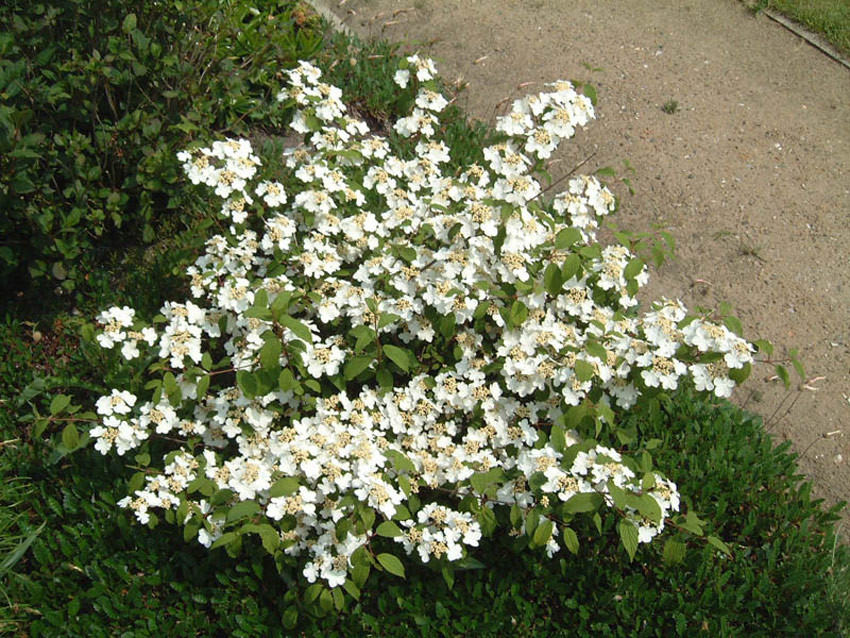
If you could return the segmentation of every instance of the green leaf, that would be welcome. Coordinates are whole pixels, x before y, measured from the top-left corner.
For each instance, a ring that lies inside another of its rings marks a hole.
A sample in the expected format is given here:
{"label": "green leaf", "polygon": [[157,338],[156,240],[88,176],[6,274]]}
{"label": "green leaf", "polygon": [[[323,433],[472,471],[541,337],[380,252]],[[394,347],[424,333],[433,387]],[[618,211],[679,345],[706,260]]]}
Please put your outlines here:
{"label": "green leaf", "polygon": [[271,321],[273,317],[266,300],[259,294],[266,292],[262,289],[255,298],[254,304],[246,311],[244,313],[244,317],[259,319],[265,321]]}
{"label": "green leaf", "polygon": [[593,365],[583,360],[579,359],[575,361],[574,368],[576,376],[580,382],[585,382],[591,380],[595,373]]}
{"label": "green leaf", "polygon": [[579,541],[575,531],[568,527],[563,527],[562,534],[565,547],[573,554],[577,554],[579,547]]}
{"label": "green leaf", "polygon": [[731,550],[726,543],[717,537],[709,534],[706,538],[707,542],[721,551],[725,554],[731,556],[732,554]]}
{"label": "green leaf", "polygon": [[637,508],[640,514],[652,522],[656,524],[660,523],[663,515],[661,508],[657,501],[650,494],[645,494],[637,498]]}
{"label": "green leaf", "polygon": [[540,522],[540,516],[539,507],[535,507],[528,511],[525,518],[525,531],[529,536],[533,536],[533,534]]}
{"label": "green leaf", "polygon": [[390,573],[399,577],[405,578],[405,572],[404,567],[400,560],[394,555],[386,553],[377,554],[377,559],[380,565]]}
{"label": "green leaf", "polygon": [[211,378],[209,374],[203,376],[199,379],[197,384],[196,391],[198,401],[204,398],[210,386]]}
{"label": "green leaf", "polygon": [[198,524],[189,522],[184,528],[183,531],[183,537],[185,542],[190,542],[194,540],[197,536],[200,528]]}
{"label": "green leaf", "polygon": [[292,294],[291,292],[285,291],[279,293],[271,304],[270,308],[273,319],[278,320],[288,310]]}
{"label": "green leaf", "polygon": [[515,504],[510,508],[510,521],[513,528],[518,529],[521,527],[523,520],[523,516],[521,508]]}
{"label": "green leaf", "polygon": [[253,308],[268,310],[269,303],[268,302],[268,291],[261,287],[254,295]]}
{"label": "green leaf", "polygon": [[625,490],[619,487],[611,480],[609,480],[607,485],[609,493],[613,500],[615,507],[624,510],[628,504],[627,499],[627,494]]}
{"label": "green leaf", "polygon": [[445,582],[449,590],[452,590],[455,582],[454,570],[452,564],[443,565],[441,571]]}
{"label": "green leaf", "polygon": [[637,526],[632,522],[624,519],[619,521],[618,526],[618,532],[624,547],[629,555],[629,559],[633,560],[637,550],[639,534]]}
{"label": "green leaf", "polygon": [[387,449],[384,453],[387,459],[389,459],[394,469],[399,472],[405,471],[409,473],[416,473],[416,466],[410,461],[408,457],[399,451],[392,449]]}
{"label": "green leaf", "polygon": [[753,342],[753,345],[757,348],[757,352],[766,354],[768,358],[773,354],[774,348],[772,343],[767,340],[761,339]]}
{"label": "green leaf", "polygon": [[370,355],[368,356],[356,356],[349,359],[346,364],[344,370],[344,376],[347,381],[349,381],[355,378],[362,372],[369,367],[369,366],[374,359],[374,357]]}
{"label": "green leaf", "polygon": [[295,385],[295,381],[293,373],[288,369],[283,369],[280,374],[278,381],[280,390],[285,392],[292,389]]}
{"label": "green leaf", "polygon": [[79,434],[74,423],[68,423],[63,430],[61,438],[64,445],[69,451],[75,450],[79,444],[80,440]]}
{"label": "green leaf", "polygon": [[644,266],[644,261],[639,257],[637,258],[633,258],[627,265],[624,270],[623,275],[626,280],[634,279],[636,277],[640,274]]}
{"label": "green leaf", "polygon": [[319,597],[319,606],[322,611],[326,612],[330,611],[333,606],[333,600],[332,595],[328,589],[323,588]]}
{"label": "green leaf", "polygon": [[227,532],[220,537],[211,545],[210,549],[214,549],[228,544],[236,540],[239,536],[234,532]]}
{"label": "green leaf", "polygon": [[[216,485],[209,479],[203,476],[197,476],[187,487],[187,492],[190,494],[199,491],[206,496],[212,495],[216,490]],[[141,483],[139,486],[134,488],[131,486],[131,492],[141,488]]]}
{"label": "green leaf", "polygon": [[227,522],[231,522],[255,515],[260,511],[260,507],[258,503],[254,501],[240,501],[231,507],[227,513],[226,520]]}
{"label": "green leaf", "polygon": [[410,360],[407,350],[393,345],[385,345],[382,349],[385,355],[400,368],[405,372],[408,372],[410,368]]}
{"label": "green leaf", "polygon": [[222,505],[230,500],[234,495],[233,491],[225,488],[217,490],[210,498],[210,504],[214,506]]}
{"label": "green leaf", "polygon": [[602,499],[600,495],[595,493],[580,493],[573,496],[564,503],[563,510],[568,513],[575,513],[590,512],[596,510],[601,503]]}
{"label": "green leaf", "polygon": [[392,538],[403,535],[403,532],[399,526],[393,521],[384,521],[377,526],[376,534],[383,537]]}
{"label": "green leaf", "polygon": [[[396,505],[396,511],[391,519],[398,521],[403,521],[411,519],[412,516],[410,511],[407,506],[402,503]],[[406,475],[400,475],[398,479],[406,478]]]}
{"label": "green leaf", "polygon": [[179,390],[179,386],[176,381],[176,378],[172,372],[166,372],[163,378],[163,387],[166,395],[170,395],[174,393]]}
{"label": "green leaf", "polygon": [[259,528],[259,533],[263,547],[269,554],[273,554],[279,547],[281,540],[279,533],[270,525],[266,524],[262,524],[258,526]]}
{"label": "green leaf", "polygon": [[559,294],[563,285],[561,270],[556,264],[550,263],[546,268],[544,275],[544,284],[547,292],[553,297]]}
{"label": "green leaf", "polygon": [[334,606],[337,611],[342,611],[345,601],[344,596],[341,590],[337,586],[331,590]]}
{"label": "green leaf", "polygon": [[359,510],[359,515],[363,523],[366,530],[371,530],[374,524],[376,516],[374,509],[368,507],[364,507]]}
{"label": "green leaf", "polygon": [[554,523],[550,519],[546,519],[538,525],[534,532],[532,540],[533,544],[540,547],[545,546],[552,534]]}
{"label": "green leaf", "polygon": [[558,232],[555,239],[555,249],[562,250],[568,248],[581,240],[582,238],[581,232],[577,229],[572,227],[567,227]]}
{"label": "green leaf", "polygon": [[455,334],[456,326],[456,317],[453,312],[441,318],[438,323],[438,329],[439,333],[444,339],[449,340]]}
{"label": "green leaf", "polygon": [[0,564],[0,574],[7,572],[22,558],[30,546],[44,529],[46,522],[43,522],[40,526],[31,532],[14,547],[4,558]]}
{"label": "green leaf", "polygon": [[363,562],[359,563],[356,563],[352,569],[351,573],[353,582],[358,588],[362,589],[371,571],[371,565],[367,562]]}
{"label": "green leaf", "polygon": [[484,472],[477,472],[470,477],[470,483],[478,494],[484,494],[488,487],[502,479],[504,475],[503,469],[496,467]]}
{"label": "green leaf", "polygon": [[69,406],[71,399],[68,395],[60,394],[53,398],[49,408],[51,416],[57,415],[63,411]]}
{"label": "green leaf", "polygon": [[346,579],[344,583],[343,582],[343,587],[348,594],[352,596],[355,600],[359,600],[361,594],[360,589],[356,586],[352,580]]}
{"label": "green leaf", "polygon": [[543,472],[536,471],[529,478],[529,486],[532,491],[535,491],[541,488],[542,485],[546,483],[548,479]]}
{"label": "green leaf", "polygon": [[282,349],[281,342],[275,337],[266,340],[260,351],[259,356],[260,363],[263,369],[276,369],[280,364],[280,357]]}
{"label": "green leaf", "polygon": [[256,379],[253,374],[245,370],[241,370],[236,373],[237,385],[239,388],[247,398],[255,398],[258,388],[258,384]]}
{"label": "green leaf", "polygon": [[95,331],[93,325],[87,323],[82,326],[81,331],[81,336],[82,340],[86,343],[92,343],[95,339]]}
{"label": "green leaf", "polygon": [[384,328],[384,327],[393,323],[400,320],[401,318],[400,316],[392,313],[381,313],[378,324],[378,329]]}
{"label": "green leaf", "polygon": [[282,615],[281,620],[282,624],[285,628],[290,630],[294,629],[297,624],[298,618],[298,609],[294,606],[290,606],[285,609]]}
{"label": "green leaf", "polygon": [[308,326],[287,314],[280,317],[280,323],[290,330],[298,338],[308,343],[312,343],[312,334]]}
{"label": "green leaf", "polygon": [[133,30],[136,28],[137,23],[137,19],[135,13],[130,13],[124,18],[122,25],[122,30],[125,34],[129,34]]}
{"label": "green leaf", "polygon": [[371,328],[365,325],[361,325],[352,329],[350,333],[356,340],[354,350],[358,351],[362,350],[376,339],[376,332]]}
{"label": "green leaf", "polygon": [[320,583],[316,583],[307,587],[304,593],[304,601],[309,604],[315,602],[319,598],[321,594],[325,589],[324,585]]}
{"label": "green leaf", "polygon": [[488,566],[471,556],[468,555],[463,558],[454,562],[455,571],[464,571],[484,569]]}
{"label": "green leaf", "polygon": [[510,317],[510,323],[514,326],[519,326],[525,321],[528,315],[528,308],[523,302],[518,299],[511,305],[509,317]]}
{"label": "green leaf", "polygon": [[793,366],[801,381],[806,381],[806,375],[805,370],[802,364],[798,358],[798,353],[797,349],[789,349],[789,357]]}
{"label": "green leaf", "polygon": [[581,260],[578,254],[570,254],[564,261],[561,267],[561,277],[564,283],[568,282],[571,278],[577,274],[581,266]]}
{"label": "green leaf", "polygon": [[595,406],[595,410],[598,415],[603,418],[608,425],[613,425],[615,421],[615,416],[613,411],[610,406],[600,402]]}
{"label": "green leaf", "polygon": [[607,361],[608,353],[604,346],[597,342],[593,340],[589,340],[584,344],[584,348],[587,353],[602,360],[603,363]]}
{"label": "green leaf", "polygon": [[134,459],[138,465],[145,467],[149,465],[151,461],[151,457],[149,453],[140,453],[135,455]]}
{"label": "green leaf", "polygon": [[728,373],[730,379],[734,381],[737,384],[742,384],[750,375],[752,368],[751,363],[746,363],[742,368],[734,369],[730,369]]}
{"label": "green leaf", "polygon": [[689,510],[687,514],[684,518],[680,517],[678,523],[681,528],[698,536],[703,536],[703,527],[704,521],[700,520],[694,512],[693,510]]}
{"label": "green leaf", "polygon": [[597,92],[594,86],[586,82],[583,86],[583,92],[586,97],[590,100],[592,105],[596,106],[597,102]]}
{"label": "green leaf", "polygon": [[776,365],[775,368],[776,375],[779,377],[783,384],[786,389],[790,388],[790,377],[788,371],[784,366],[780,365]]}
{"label": "green leaf", "polygon": [[723,321],[725,326],[732,332],[739,336],[743,334],[743,329],[742,325],[740,321],[737,317],[731,316],[726,316]]}
{"label": "green leaf", "polygon": [[686,545],[683,543],[669,538],[665,543],[663,551],[663,561],[668,564],[676,564],[682,562],[686,553]]}
{"label": "green leaf", "polygon": [[550,434],[550,443],[557,452],[563,453],[567,446],[566,443],[565,433],[562,427],[558,425],[553,425]]}
{"label": "green leaf", "polygon": [[393,378],[392,374],[388,369],[384,368],[379,368],[376,373],[376,379],[380,388],[383,390],[392,390],[393,386]]}
{"label": "green leaf", "polygon": [[299,489],[300,485],[297,479],[290,477],[286,477],[275,482],[271,487],[269,491],[269,497],[273,498],[291,495]]}

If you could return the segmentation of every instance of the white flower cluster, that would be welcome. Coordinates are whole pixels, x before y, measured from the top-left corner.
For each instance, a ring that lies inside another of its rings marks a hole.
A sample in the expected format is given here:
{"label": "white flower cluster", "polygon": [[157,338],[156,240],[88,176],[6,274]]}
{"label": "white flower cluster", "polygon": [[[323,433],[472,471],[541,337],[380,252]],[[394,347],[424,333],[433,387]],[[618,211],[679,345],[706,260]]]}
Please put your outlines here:
{"label": "white flower cluster", "polygon": [[[100,315],[99,344],[134,359],[142,342],[171,370],[148,402],[117,389],[96,404],[104,423],[91,431],[99,451],[124,453],[160,435],[172,446],[161,473],[149,473],[140,489],[120,503],[147,523],[152,508],[177,511],[200,524],[199,541],[208,547],[226,532],[228,507],[250,500],[259,504],[255,520],[275,524],[283,553],[301,558],[306,579],[340,586],[352,568],[352,555],[376,534],[363,511],[400,522],[395,541],[422,560],[459,560],[482,536],[482,520],[459,504],[473,496],[484,510],[505,506],[542,509],[555,524],[544,544],[548,553],[557,552],[561,509],[586,494],[617,508],[638,529],[640,542],[650,542],[680,505],[676,485],[578,432],[570,410],[585,407],[601,426],[612,426],[612,408],[629,409],[649,388],[675,389],[684,375],[692,377],[697,388],[727,397],[734,384],[728,374],[749,364],[753,347],[722,326],[689,316],[679,301],[663,301],[642,317],[635,316],[635,291],[648,280],[646,268],[624,246],[599,247],[594,236],[600,220],[615,208],[612,193],[591,176],[573,177],[564,191],[545,203],[535,169],[594,115],[590,101],[565,81],[516,102],[496,126],[505,140],[483,150],[483,163],[448,172],[451,149],[434,137],[446,101],[433,84],[433,63],[411,56],[395,76],[398,84],[416,91],[414,113],[395,124],[398,134],[416,137],[415,157],[393,156],[387,142],[347,114],[338,88],[322,83],[320,70],[305,62],[289,73],[290,84],[279,96],[298,105],[292,128],[305,135],[306,146],[286,151],[287,174],[264,180],[257,176],[261,164],[247,140],[229,140],[178,155],[191,182],[208,186],[220,199],[230,232],[210,238],[204,255],[188,270],[194,301],[165,304],[158,329],[136,326],[131,308],[113,308]],[[497,473],[493,492],[475,478]],[[209,496],[223,489],[233,494],[217,506]]]}

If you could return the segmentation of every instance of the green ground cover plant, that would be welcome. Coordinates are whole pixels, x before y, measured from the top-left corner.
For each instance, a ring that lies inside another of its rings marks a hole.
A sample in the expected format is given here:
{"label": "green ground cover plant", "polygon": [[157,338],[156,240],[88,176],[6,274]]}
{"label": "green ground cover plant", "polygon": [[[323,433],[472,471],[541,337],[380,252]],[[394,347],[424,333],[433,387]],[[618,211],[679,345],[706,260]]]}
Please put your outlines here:
{"label": "green ground cover plant", "polygon": [[850,55],[850,4],[842,0],[760,0],[753,5],[757,11],[770,8],[783,14],[813,31],[824,36],[837,50],[846,56]]}
{"label": "green ground cover plant", "polygon": [[[31,536],[44,522],[45,526],[3,581],[11,604],[1,612],[19,635],[48,636],[176,635],[428,636],[485,635],[555,636],[636,635],[763,635],[774,634],[839,635],[847,625],[847,551],[836,543],[831,526],[837,516],[812,500],[785,445],[775,449],[757,418],[683,388],[662,394],[620,424],[654,444],[653,456],[713,533],[731,548],[731,557],[689,534],[674,531],[665,544],[644,546],[629,563],[613,521],[598,531],[590,521],[575,524],[580,554],[562,553],[549,560],[541,553],[516,556],[503,535],[485,542],[478,557],[488,568],[456,572],[451,588],[442,574],[409,564],[406,581],[387,581],[385,588],[366,588],[341,616],[323,616],[280,578],[274,560],[253,547],[235,561],[222,550],[209,552],[171,526],[159,526],[154,534],[116,511],[116,504],[126,493],[126,460],[114,457],[106,463],[97,451],[62,435],[65,420],[83,417],[55,403],[57,395],[68,395],[72,404],[85,403],[120,379],[120,367],[93,344],[78,338],[85,320],[73,315],[43,316],[37,326],[8,315],[0,327],[0,343],[16,354],[0,363],[0,434],[9,444],[0,448],[4,467],[14,468],[32,490],[16,510],[15,538]],[[377,122],[391,122],[407,107],[390,101],[379,109],[365,101],[378,90],[388,94],[398,59],[371,58],[374,48],[336,44],[345,54],[323,61],[330,74],[347,64],[358,72],[346,76],[365,87],[360,108]],[[151,314],[175,291],[168,285],[151,290],[144,275],[115,289],[105,277],[86,300],[89,311],[115,304],[146,304]],[[476,158],[485,131],[467,126],[457,110],[442,123],[459,131],[456,146]],[[142,251],[132,253],[127,264],[168,274],[192,254],[177,259],[164,250],[146,263]],[[52,403],[58,417],[41,432],[37,422],[25,418],[32,405],[50,415]],[[21,492],[0,488],[4,505],[20,500]]]}

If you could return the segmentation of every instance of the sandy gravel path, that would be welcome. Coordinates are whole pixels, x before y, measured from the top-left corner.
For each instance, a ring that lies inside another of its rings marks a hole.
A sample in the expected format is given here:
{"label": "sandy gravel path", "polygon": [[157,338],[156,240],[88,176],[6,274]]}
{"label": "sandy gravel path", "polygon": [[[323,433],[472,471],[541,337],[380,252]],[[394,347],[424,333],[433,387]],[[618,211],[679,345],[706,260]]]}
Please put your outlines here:
{"label": "sandy gravel path", "polygon": [[[816,493],[831,502],[850,498],[850,267],[850,71],[764,17],[753,17],[736,0],[347,0],[326,2],[357,35],[386,37],[435,58],[446,79],[463,78],[470,87],[460,96],[471,115],[490,120],[498,101],[521,94],[519,83],[572,79],[592,81],[598,89],[598,119],[572,141],[560,165],[566,170],[595,151],[584,171],[631,162],[634,196],[620,183],[621,209],[615,222],[636,232],[663,223],[678,240],[678,259],[654,273],[650,294],[682,298],[688,306],[716,307],[722,300],[732,303],[748,338],[770,338],[780,355],[788,348],[799,348],[809,377],[824,377],[800,394],[789,413],[780,403],[786,395],[769,366],[760,366],[735,400],[764,415],[777,439],[790,439],[801,456],[800,469],[814,480]],[[674,99],[679,111],[666,114],[661,106]]]}

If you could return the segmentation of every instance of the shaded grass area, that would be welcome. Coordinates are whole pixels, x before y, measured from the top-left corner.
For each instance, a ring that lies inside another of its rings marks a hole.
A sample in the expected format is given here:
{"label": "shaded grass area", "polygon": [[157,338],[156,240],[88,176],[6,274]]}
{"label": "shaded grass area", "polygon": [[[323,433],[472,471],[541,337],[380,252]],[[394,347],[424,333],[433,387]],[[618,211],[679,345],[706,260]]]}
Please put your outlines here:
{"label": "shaded grass area", "polygon": [[760,0],[755,7],[759,10],[769,8],[779,12],[815,32],[822,35],[841,53],[846,57],[850,55],[850,3],[845,0]]}
{"label": "shaded grass area", "polygon": [[[461,636],[516,636],[839,635],[850,626],[850,556],[831,530],[837,515],[813,501],[786,444],[775,449],[758,419],[722,402],[714,404],[683,390],[661,405],[661,409],[628,417],[644,439],[660,439],[655,456],[715,533],[733,548],[732,560],[692,537],[681,563],[664,563],[661,543],[641,547],[635,562],[629,563],[613,528],[597,532],[591,524],[577,527],[581,545],[578,555],[512,554],[509,538],[490,539],[478,556],[489,568],[458,573],[450,590],[439,573],[411,567],[407,580],[370,580],[359,602],[339,618],[318,618],[302,613],[294,632],[283,628],[282,616],[296,596],[279,577],[272,561],[250,543],[239,560],[185,541],[180,530],[163,524],[153,531],[137,525],[115,503],[126,494],[127,459],[104,457],[89,447],[59,459],[54,453],[59,426],[36,437],[26,416],[32,404],[45,412],[52,393],[64,392],[85,403],[109,385],[111,370],[102,353],[80,344],[78,330],[84,318],[113,303],[135,305],[144,314],[153,313],[165,299],[183,296],[180,268],[200,249],[197,231],[181,235],[176,227],[164,231],[152,248],[131,248],[103,270],[89,273],[87,296],[76,299],[79,316],[62,310],[61,302],[37,315],[12,312],[0,319],[0,345],[9,355],[0,360],[0,441],[0,472],[27,477],[26,483],[0,481],[0,555],[44,525],[43,531],[0,582],[8,600],[0,598],[0,631],[16,636]],[[325,47],[320,60],[330,79],[352,98],[355,109],[379,129],[405,110],[391,84],[395,48],[386,44],[365,45],[339,37]],[[488,131],[468,126],[462,112],[454,108],[441,119],[462,163],[476,158]]]}

